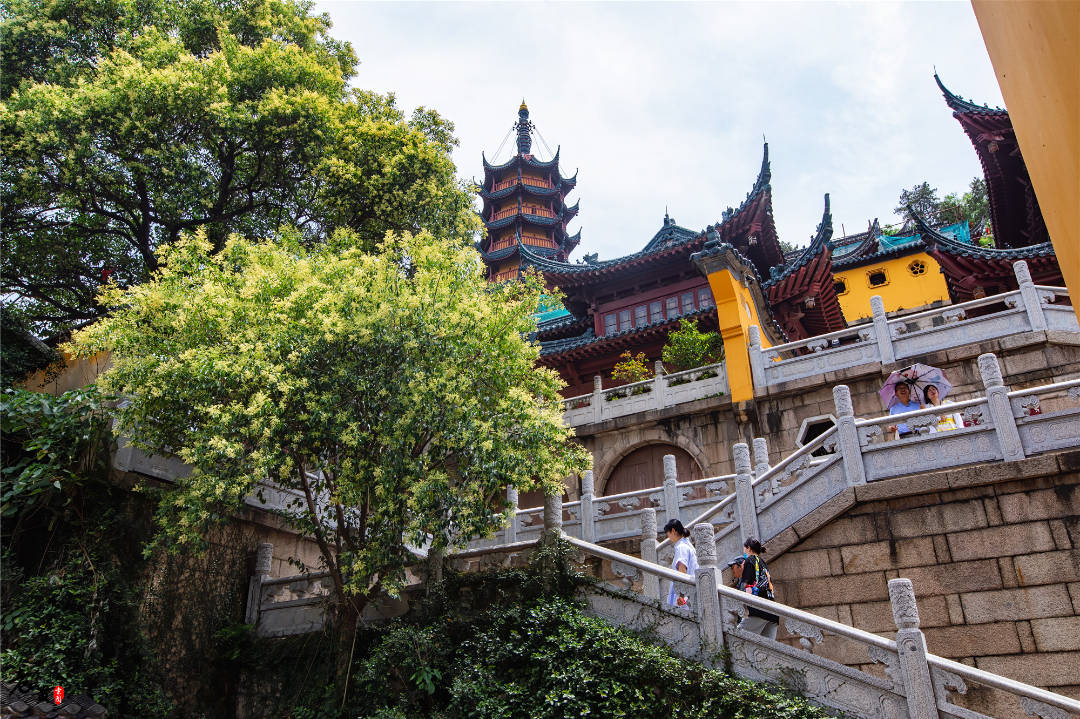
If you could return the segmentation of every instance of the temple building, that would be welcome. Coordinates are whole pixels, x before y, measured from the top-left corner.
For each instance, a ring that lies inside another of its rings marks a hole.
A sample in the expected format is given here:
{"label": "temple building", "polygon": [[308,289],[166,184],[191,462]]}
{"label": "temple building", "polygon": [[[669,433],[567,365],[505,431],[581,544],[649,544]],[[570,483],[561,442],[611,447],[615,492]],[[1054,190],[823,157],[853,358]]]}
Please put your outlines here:
{"label": "temple building", "polygon": [[482,211],[486,232],[478,247],[492,282],[514,279],[523,268],[534,268],[565,295],[565,309],[542,308],[536,337],[541,347],[540,363],[556,369],[566,382],[567,398],[591,393],[597,375],[609,386],[611,370],[623,352],[644,353],[650,361],[658,361],[669,334],[685,318],[693,318],[703,330],[719,331],[723,339],[728,383],[735,403],[754,399],[747,347],[752,326],[757,326],[763,348],[837,331],[870,320],[872,296],[881,296],[886,313],[897,314],[971,300],[1017,288],[1012,262],[1024,258],[1036,283],[1062,285],[1062,277],[1005,110],[975,105],[949,92],[935,75],[946,101],[979,154],[987,184],[995,248],[973,243],[967,222],[935,226],[913,214],[905,236],[889,235],[875,219],[865,232],[834,239],[829,195],[825,194],[823,214],[808,246],[786,254],[782,251],[773,218],[769,147],[765,143],[760,170],[743,202],[720,213],[720,220],[700,231],[682,227],[666,213],[658,230],[635,253],[605,261],[588,254],[575,263],[568,260],[581,235],[568,235],[566,225],[577,215],[578,205],[566,206],[566,197],[577,181],[560,175],[558,150],[547,163],[531,155],[533,125],[523,101],[515,124],[517,153],[503,165],[492,165],[483,157]]}

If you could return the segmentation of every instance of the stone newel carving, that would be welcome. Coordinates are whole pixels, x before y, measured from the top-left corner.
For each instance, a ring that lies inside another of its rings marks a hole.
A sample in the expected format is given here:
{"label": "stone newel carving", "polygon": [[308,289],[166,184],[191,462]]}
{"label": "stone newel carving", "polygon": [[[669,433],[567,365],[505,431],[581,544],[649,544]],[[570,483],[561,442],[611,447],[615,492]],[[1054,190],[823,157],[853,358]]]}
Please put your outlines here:
{"label": "stone newel carving", "polygon": [[744,541],[749,537],[759,537],[760,533],[758,528],[756,508],[753,490],[749,447],[744,443],[733,444],[733,454],[736,474],[735,483],[737,509],[740,526],[741,537]]}
{"label": "stone newel carving", "polygon": [[1038,291],[1031,277],[1027,263],[1022,259],[1013,264],[1014,273],[1018,281],[1018,285],[1032,331],[1041,331],[1047,329],[1046,321]]}
{"label": "stone newel carving", "polygon": [[677,485],[677,478],[676,459],[674,455],[664,455],[663,460],[664,482],[664,507],[667,520],[676,519],[681,519],[680,504],[680,494]]}
{"label": "stone newel carving", "polygon": [[594,484],[594,475],[592,469],[583,473],[581,480],[581,496],[580,500],[581,532],[582,539],[589,542],[595,542]]}
{"label": "stone newel carving", "polygon": [[717,566],[717,557],[714,530],[710,523],[705,522],[695,525],[692,531],[699,566],[695,576],[697,587],[697,609],[703,646],[715,650],[723,646],[723,639],[718,586],[720,572]]}
{"label": "stone newel carving", "polygon": [[273,543],[261,543],[257,544],[254,573],[250,580],[247,601],[245,609],[245,623],[254,624],[258,621],[259,611],[261,603],[263,581],[267,578],[271,571],[273,554]]}
{"label": "stone newel carving", "polygon": [[1013,415],[1012,408],[1007,395],[1009,390],[1003,384],[1002,373],[996,357],[993,353],[986,353],[979,356],[977,361],[981,377],[986,390],[987,401],[991,420],[994,426],[1004,461],[1013,461],[1023,459],[1025,455]]}
{"label": "stone newel carving", "polygon": [[766,438],[762,437],[755,437],[752,442],[753,446],[754,470],[755,476],[759,477],[769,470],[770,466],[769,463],[768,446]]}
{"label": "stone newel carving", "polygon": [[519,494],[517,488],[512,486],[507,486],[507,503],[510,513],[510,521],[506,530],[507,542],[512,543],[517,541],[517,518],[516,513],[518,509]]}
{"label": "stone newel carving", "polygon": [[768,383],[765,375],[764,362],[762,355],[762,348],[760,328],[756,325],[751,325],[748,330],[749,354],[753,385],[756,387],[765,387]]}
{"label": "stone newel carving", "polygon": [[[650,507],[641,510],[640,514],[641,520],[641,558],[653,564],[657,564],[657,527],[656,510]],[[649,573],[643,573],[643,594],[650,599],[660,599],[659,577]]]}
{"label": "stone newel carving", "polygon": [[908,578],[889,579],[888,587],[895,621],[898,629],[896,639],[900,671],[902,676],[910,719],[937,719],[938,715],[936,699],[930,675],[924,636],[919,628],[919,617],[912,583]]}
{"label": "stone newel carving", "polygon": [[882,298],[875,294],[871,299],[871,305],[874,329],[874,334],[877,340],[882,366],[890,364],[896,361],[890,332]]}
{"label": "stone newel carving", "polygon": [[860,485],[866,483],[865,470],[860,443],[856,426],[852,400],[849,388],[845,385],[838,385],[833,388],[833,395],[837,418],[836,422],[837,430],[837,448],[841,454],[848,486]]}

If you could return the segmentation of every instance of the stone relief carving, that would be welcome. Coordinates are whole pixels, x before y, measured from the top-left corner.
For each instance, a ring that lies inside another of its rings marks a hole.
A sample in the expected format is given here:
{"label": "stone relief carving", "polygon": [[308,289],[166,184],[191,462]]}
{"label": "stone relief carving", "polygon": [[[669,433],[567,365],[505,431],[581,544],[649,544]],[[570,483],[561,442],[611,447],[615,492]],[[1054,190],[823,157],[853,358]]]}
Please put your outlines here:
{"label": "stone relief carving", "polygon": [[1075,386],[1069,388],[1067,392],[1067,396],[1071,399],[1075,401],[1080,401],[1080,386]]}
{"label": "stone relief carving", "polygon": [[785,618],[784,623],[785,629],[790,633],[800,637],[799,642],[800,646],[806,651],[812,653],[814,644],[821,644],[823,640],[823,634],[819,628],[798,620],[790,618]]}
{"label": "stone relief carving", "polygon": [[886,677],[891,681],[894,689],[903,688],[903,680],[899,666],[899,660],[897,654],[872,645],[868,647],[868,655],[873,662],[884,665]]}
{"label": "stone relief carving", "polygon": [[931,667],[932,677],[936,695],[938,702],[951,702],[951,694],[967,694],[967,686],[962,677],[942,669],[935,667]]}
{"label": "stone relief carving", "polygon": [[1061,709],[1057,708],[1027,697],[1021,697],[1020,702],[1021,706],[1028,715],[1034,717],[1041,719],[1068,719],[1068,713]]}
{"label": "stone relief carving", "polygon": [[821,351],[825,349],[828,343],[824,340],[818,340],[806,343],[807,348],[812,352],[816,353]]}
{"label": "stone relief carving", "polygon": [[937,415],[932,414],[913,418],[906,422],[913,431],[921,435],[930,433],[930,429],[937,426],[941,418]]}
{"label": "stone relief carving", "polygon": [[1042,304],[1046,305],[1053,304],[1056,299],[1056,295],[1054,292],[1040,291],[1038,293],[1039,300]]}
{"label": "stone relief carving", "polygon": [[977,426],[982,425],[984,416],[983,408],[978,406],[967,407],[962,414],[962,417],[965,423]]}
{"label": "stone relief carving", "polygon": [[946,311],[942,313],[942,317],[945,319],[946,323],[953,324],[966,319],[966,315],[965,311],[961,309]]}
{"label": "stone relief carving", "polygon": [[1014,295],[1005,298],[1004,303],[1006,307],[1010,309],[1014,309],[1018,308],[1021,304],[1021,297]]}
{"label": "stone relief carving", "polygon": [[859,429],[860,446],[865,446],[871,443],[875,438],[883,435],[883,431],[880,425],[870,425]]}
{"label": "stone relief carving", "polygon": [[725,496],[732,493],[733,489],[728,482],[717,482],[706,484],[706,491],[714,495]]}
{"label": "stone relief carving", "polygon": [[610,566],[613,573],[623,581],[627,590],[631,589],[634,583],[639,575],[639,571],[631,565],[622,562],[612,561]]}
{"label": "stone relief carving", "polygon": [[1028,416],[1036,414],[1041,414],[1041,407],[1039,397],[1035,396],[1022,397],[1015,400],[1018,413],[1022,416]]}

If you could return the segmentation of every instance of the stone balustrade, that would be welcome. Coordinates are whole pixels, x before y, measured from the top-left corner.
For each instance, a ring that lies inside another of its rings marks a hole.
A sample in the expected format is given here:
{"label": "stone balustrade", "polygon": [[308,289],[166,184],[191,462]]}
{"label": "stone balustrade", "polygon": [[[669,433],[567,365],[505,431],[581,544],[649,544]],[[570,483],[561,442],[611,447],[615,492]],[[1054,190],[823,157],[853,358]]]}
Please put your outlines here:
{"label": "stone balustrade", "polygon": [[755,388],[761,389],[827,372],[867,365],[889,365],[932,352],[1033,331],[1080,331],[1066,288],[1034,285],[1026,261],[1013,263],[1019,290],[888,319],[881,298],[876,296],[871,299],[872,322],[835,332],[763,349],[759,327],[751,327],[749,335],[750,362]]}
{"label": "stone balustrade", "polygon": [[[675,474],[674,456],[665,457],[663,486],[608,496],[594,496],[591,471],[583,479],[581,500],[563,504],[563,530],[570,536],[596,542],[633,538],[638,532],[641,513],[652,510],[660,527],[670,518],[679,518],[687,527],[708,521],[714,528],[721,555],[738,554],[746,535],[768,541],[849,487],[894,478],[981,463],[1011,461],[1038,454],[1080,447],[1080,379],[1010,391],[1004,385],[996,356],[986,353],[977,360],[986,394],[970,399],[896,415],[855,418],[849,389],[843,384],[833,388],[836,424],[773,466],[768,466],[765,438],[754,439],[756,465],[752,467],[750,447],[740,442],[732,447],[736,473],[680,483]],[[470,541],[470,549],[493,548],[513,542],[538,539],[543,529],[542,508],[512,511],[508,526],[490,538]],[[937,432],[938,421],[946,414],[960,414],[966,426]],[[896,439],[890,427],[902,422],[914,428],[912,436]],[[665,539],[658,548],[663,551],[669,544]]]}
{"label": "stone balustrade", "polygon": [[[644,592],[590,590],[585,593],[592,613],[618,625],[651,632],[663,638],[677,653],[710,662],[722,650],[732,671],[749,679],[791,685],[805,697],[850,716],[920,719],[950,718],[989,719],[986,715],[955,704],[955,695],[967,693],[970,684],[982,691],[1004,692],[1017,710],[1041,719],[1061,719],[1080,711],[1080,701],[927,653],[912,581],[898,577],[887,583],[896,631],[894,640],[726,587],[719,582],[718,553],[711,523],[701,523],[692,528],[700,568],[694,577],[565,534],[561,537],[583,553],[619,565],[631,586],[639,579]],[[750,606],[778,615],[787,632],[800,638],[800,647],[794,647],[738,628],[738,622]],[[869,660],[864,664],[881,664],[883,675],[864,672],[813,653],[816,646],[834,640],[849,642]],[[659,603],[659,582],[668,580],[689,587],[691,609],[665,606]],[[655,538],[655,522],[648,524],[649,510],[645,511],[643,523]]]}
{"label": "stone balustrade", "polygon": [[600,375],[594,376],[594,391],[590,394],[573,397],[563,400],[565,422],[570,426],[577,426],[601,421],[653,409],[659,409],[713,396],[729,394],[729,389],[724,362],[675,373],[665,374],[662,362],[656,362],[654,378],[607,389],[602,389],[602,379]]}

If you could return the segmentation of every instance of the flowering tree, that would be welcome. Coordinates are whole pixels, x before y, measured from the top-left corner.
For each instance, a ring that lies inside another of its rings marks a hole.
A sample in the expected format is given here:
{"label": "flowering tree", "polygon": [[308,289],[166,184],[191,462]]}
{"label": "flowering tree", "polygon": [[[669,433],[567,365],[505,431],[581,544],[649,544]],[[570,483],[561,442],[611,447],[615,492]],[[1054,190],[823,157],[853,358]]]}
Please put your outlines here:
{"label": "flowering tree", "polygon": [[118,412],[119,430],[149,452],[173,452],[195,469],[160,506],[161,538],[173,548],[200,544],[207,522],[228,515],[266,482],[294,491],[295,501],[281,512],[296,530],[315,539],[333,582],[339,615],[347,637],[367,603],[380,591],[401,588],[406,565],[416,560],[406,545],[444,549],[477,534],[490,534],[505,518],[492,512],[505,488],[560,490],[565,477],[588,468],[588,456],[562,422],[557,373],[537,366],[538,347],[527,340],[542,287],[535,278],[493,287],[486,283],[475,251],[427,235],[388,235],[373,255],[355,248],[355,240],[341,233],[329,244],[306,249],[298,236],[260,244],[234,237],[217,253],[201,233],[162,249],[153,280],[127,289],[110,288],[101,297],[112,313],[75,336],[74,347],[79,353],[112,352],[112,365],[101,381],[106,389],[131,398]]}

